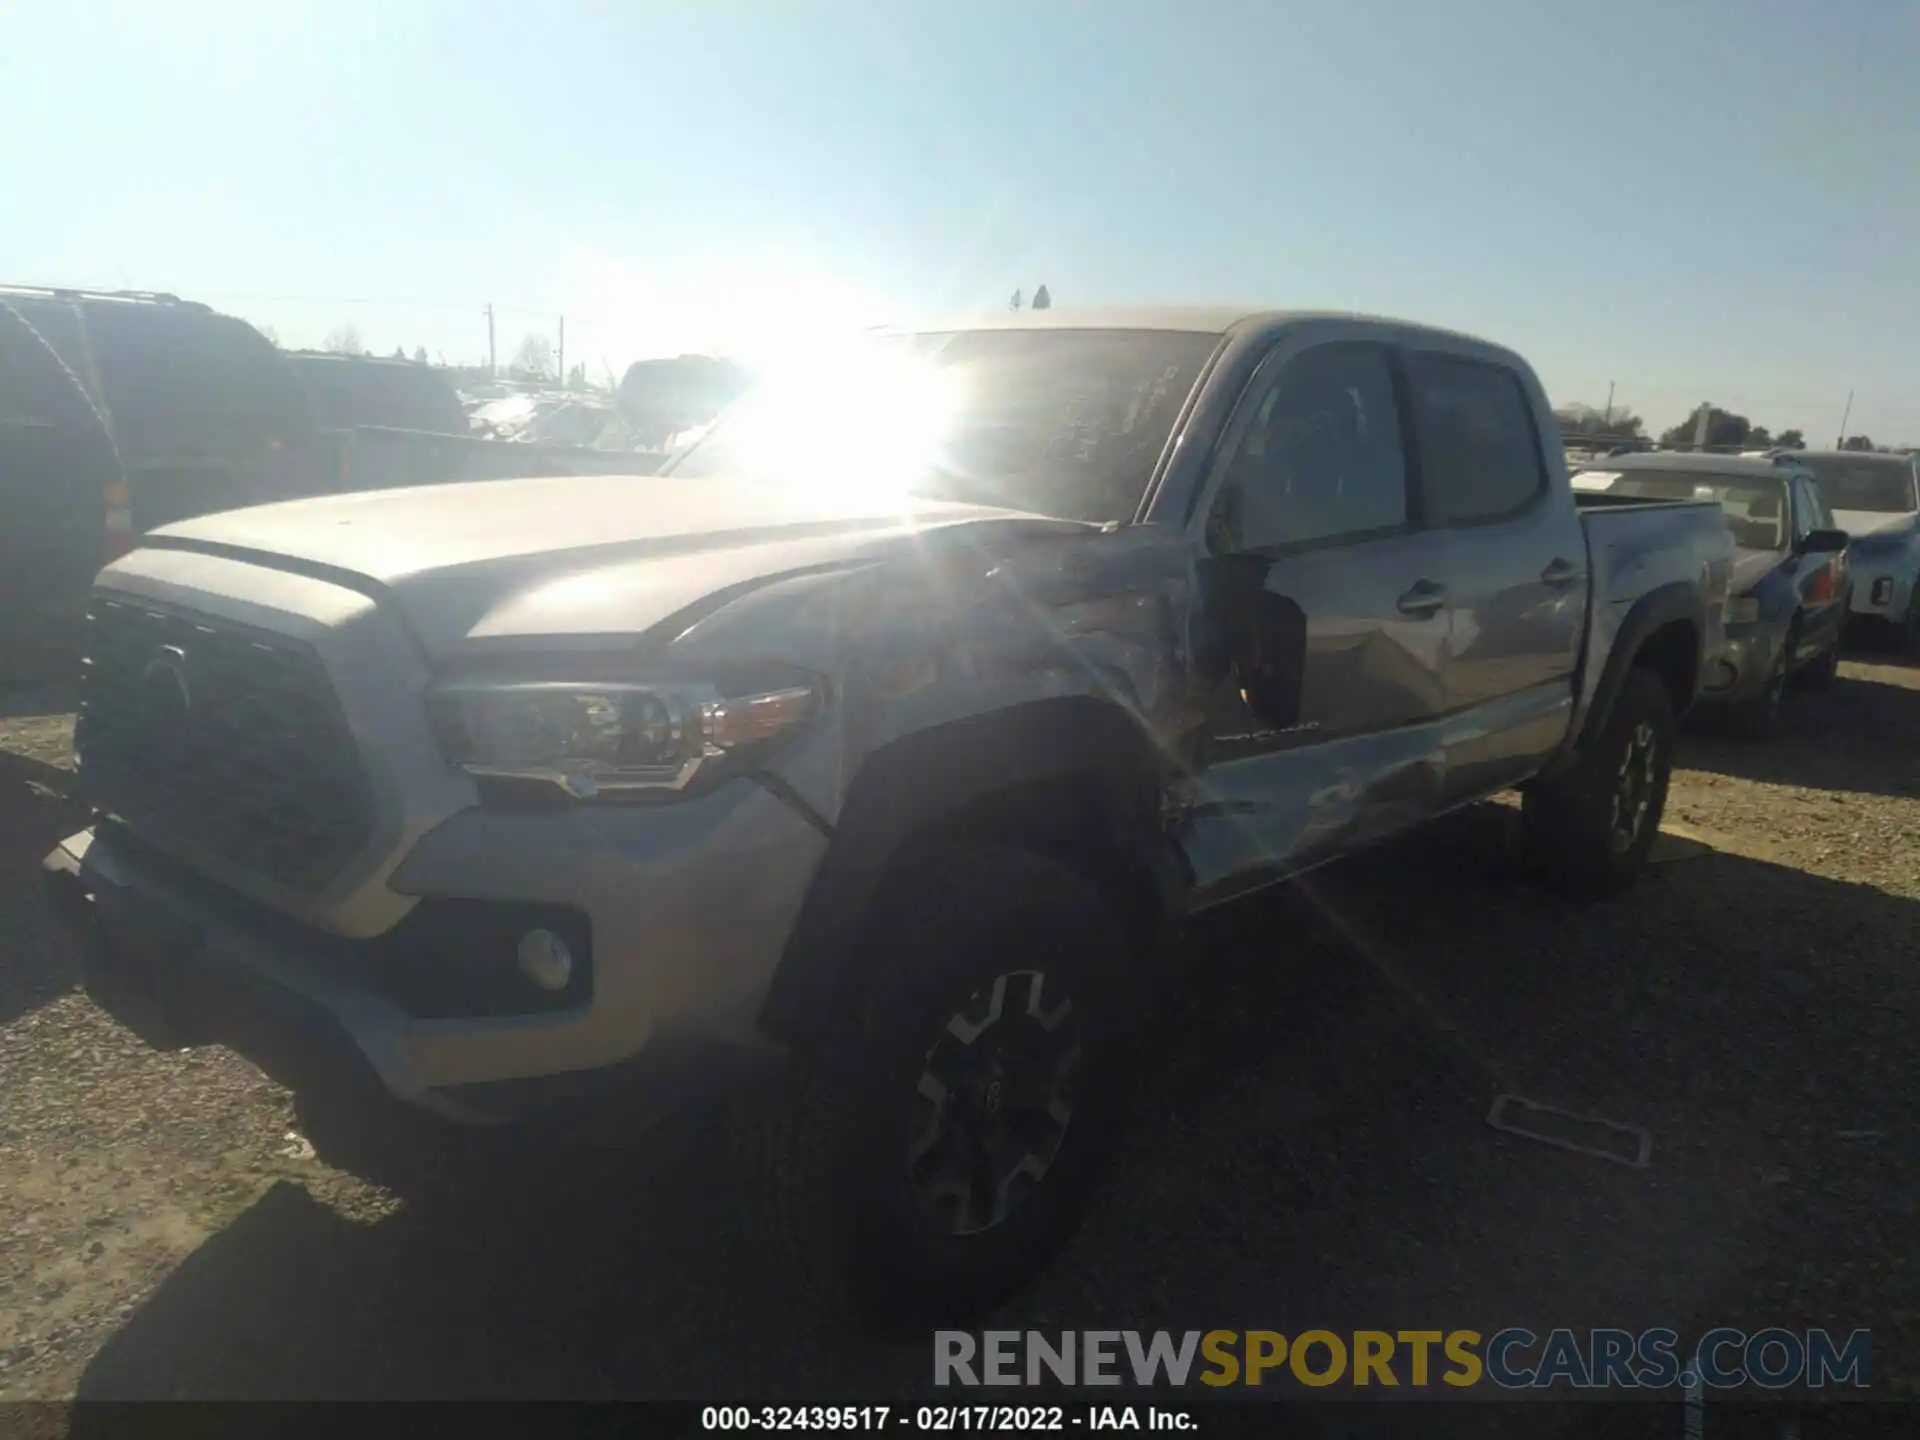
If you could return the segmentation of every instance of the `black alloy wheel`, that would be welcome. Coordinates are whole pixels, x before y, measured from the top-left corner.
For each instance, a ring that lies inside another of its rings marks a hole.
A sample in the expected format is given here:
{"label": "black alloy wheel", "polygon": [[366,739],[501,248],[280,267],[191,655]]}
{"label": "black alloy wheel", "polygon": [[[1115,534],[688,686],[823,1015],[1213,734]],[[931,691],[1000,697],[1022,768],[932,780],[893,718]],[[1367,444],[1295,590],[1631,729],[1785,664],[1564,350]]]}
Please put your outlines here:
{"label": "black alloy wheel", "polygon": [[914,1115],[906,1152],[908,1178],[924,1216],[943,1233],[956,1237],[980,1234],[1006,1221],[1045,1181],[1073,1122],[1075,1081],[1082,1059],[1080,1018],[1063,984],[1040,969],[1000,974],[946,1019],[928,1052],[916,1088]]}

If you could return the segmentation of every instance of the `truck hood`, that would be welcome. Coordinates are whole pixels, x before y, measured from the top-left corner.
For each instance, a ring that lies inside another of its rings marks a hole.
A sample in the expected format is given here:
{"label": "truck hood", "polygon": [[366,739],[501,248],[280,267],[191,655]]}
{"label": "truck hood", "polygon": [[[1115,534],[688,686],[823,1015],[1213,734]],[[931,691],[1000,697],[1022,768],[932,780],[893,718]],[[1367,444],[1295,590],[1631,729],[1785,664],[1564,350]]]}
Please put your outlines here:
{"label": "truck hood", "polygon": [[1020,512],[909,497],[878,497],[828,485],[792,490],[728,480],[635,476],[588,476],[467,483],[331,496],[230,511],[164,527],[145,537],[148,545],[216,553],[336,580],[396,606],[432,655],[519,639],[565,636],[640,637],[722,593],[731,596],[796,572],[871,563],[934,531],[954,529],[1060,534],[1092,531],[1094,527]]}

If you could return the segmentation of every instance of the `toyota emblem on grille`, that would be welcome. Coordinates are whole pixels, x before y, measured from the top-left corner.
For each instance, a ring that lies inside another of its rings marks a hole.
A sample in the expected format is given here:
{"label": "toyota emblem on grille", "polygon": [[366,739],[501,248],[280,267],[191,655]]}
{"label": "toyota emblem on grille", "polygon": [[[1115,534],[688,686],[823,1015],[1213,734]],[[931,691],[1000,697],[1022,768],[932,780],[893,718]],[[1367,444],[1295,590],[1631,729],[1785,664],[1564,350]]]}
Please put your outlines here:
{"label": "toyota emblem on grille", "polygon": [[180,646],[168,645],[162,647],[142,670],[142,693],[149,720],[164,735],[175,733],[187,718],[192,702],[185,651]]}

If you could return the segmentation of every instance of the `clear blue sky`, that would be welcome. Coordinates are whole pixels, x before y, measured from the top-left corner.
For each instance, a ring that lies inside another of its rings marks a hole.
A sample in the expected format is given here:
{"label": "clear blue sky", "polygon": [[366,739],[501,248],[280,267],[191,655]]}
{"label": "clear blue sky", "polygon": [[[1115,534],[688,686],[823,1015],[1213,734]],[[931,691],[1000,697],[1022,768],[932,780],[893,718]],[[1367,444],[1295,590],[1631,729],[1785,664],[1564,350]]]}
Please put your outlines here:
{"label": "clear blue sky", "polygon": [[351,320],[373,348],[422,344],[455,360],[485,355],[484,303],[498,305],[501,354],[564,311],[571,355],[598,366],[688,348],[754,348],[773,318],[881,320],[993,304],[1045,280],[1059,303],[1205,299],[1362,309],[1462,327],[1515,346],[1535,361],[1557,401],[1618,399],[1665,427],[1703,398],[1830,440],[1849,389],[1858,389],[1851,430],[1920,443],[1920,6],[1905,0],[1531,2],[1527,0],[1045,0],[849,3],[840,0],[530,3],[328,0],[95,4],[0,0],[1,278],[172,290],[221,305],[304,345]]}

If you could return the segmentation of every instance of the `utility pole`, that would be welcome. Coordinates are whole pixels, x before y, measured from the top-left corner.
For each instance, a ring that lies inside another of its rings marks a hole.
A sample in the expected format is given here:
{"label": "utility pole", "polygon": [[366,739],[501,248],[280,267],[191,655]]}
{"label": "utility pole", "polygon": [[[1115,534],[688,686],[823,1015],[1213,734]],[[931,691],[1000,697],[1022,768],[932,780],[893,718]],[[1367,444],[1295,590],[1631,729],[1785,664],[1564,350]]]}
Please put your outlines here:
{"label": "utility pole", "polygon": [[561,315],[558,322],[557,368],[559,384],[563,390],[566,386],[565,347],[565,318]]}
{"label": "utility pole", "polygon": [[1603,433],[1610,432],[1611,411],[1614,397],[1615,382],[1610,380],[1608,393],[1603,422]]}
{"label": "utility pole", "polygon": [[497,363],[495,343],[495,336],[494,313],[493,305],[489,302],[484,309],[487,320],[489,355],[489,378],[497,378]]}
{"label": "utility pole", "polygon": [[1839,436],[1836,441],[1836,449],[1842,448],[1845,442],[1847,426],[1854,397],[1854,392],[1850,390],[1843,415]]}

